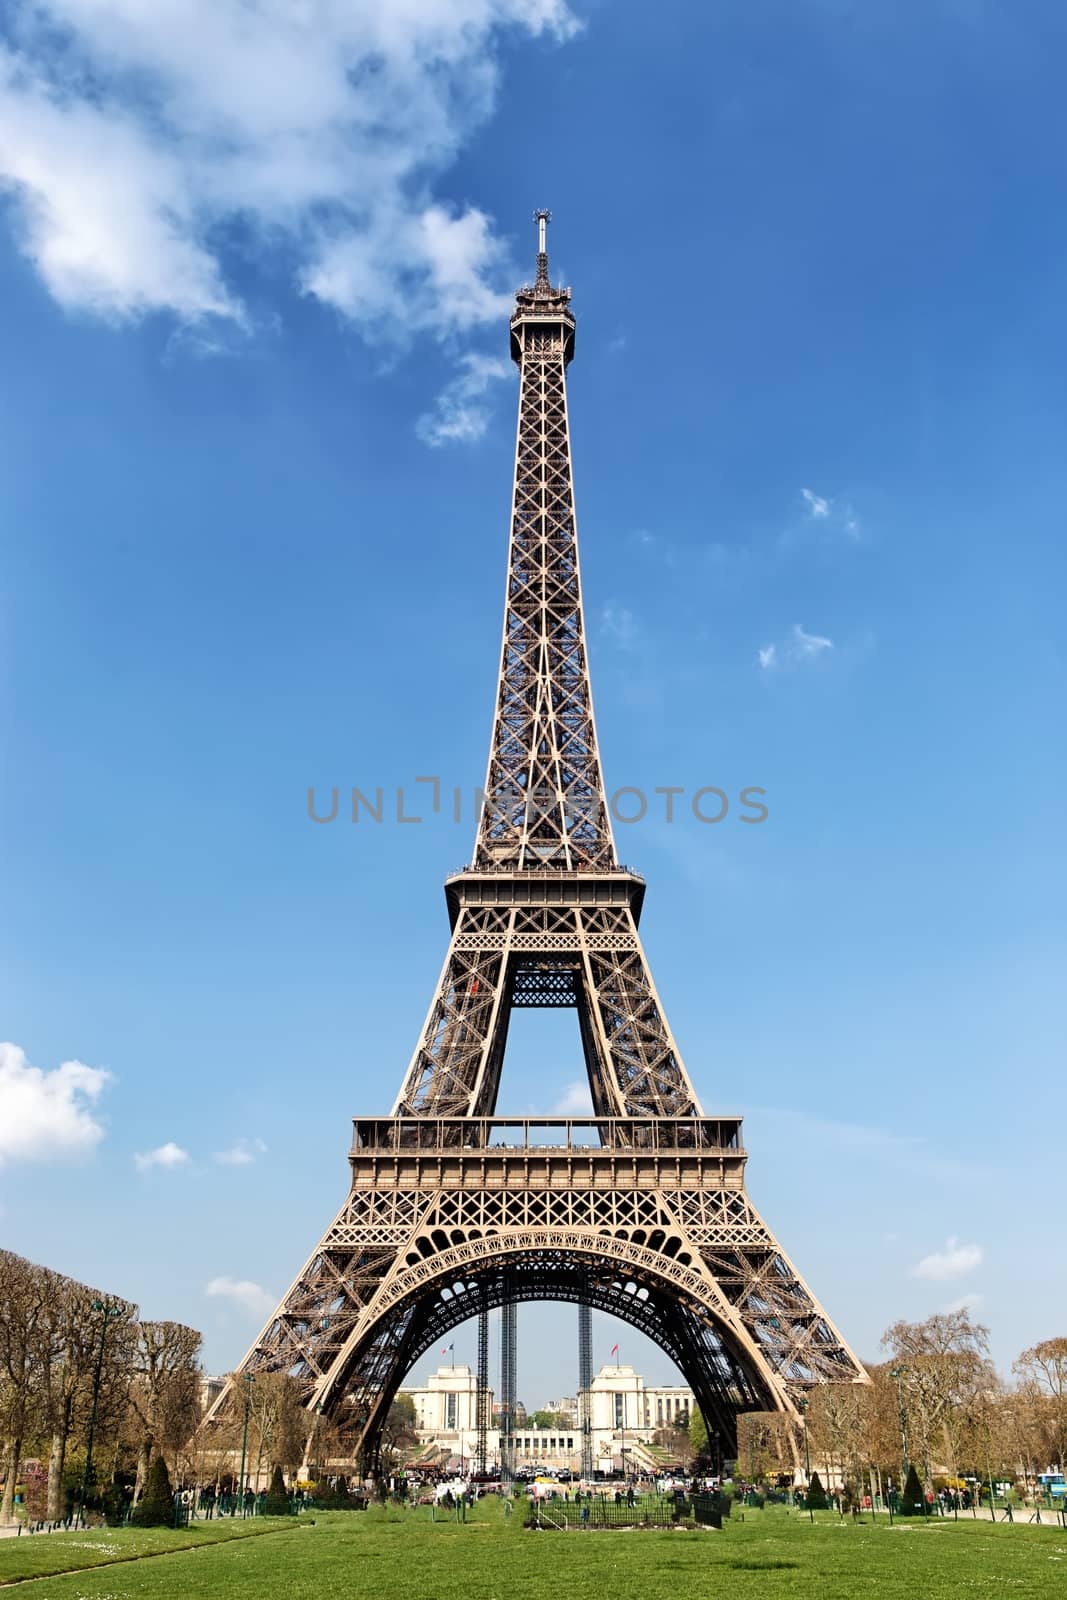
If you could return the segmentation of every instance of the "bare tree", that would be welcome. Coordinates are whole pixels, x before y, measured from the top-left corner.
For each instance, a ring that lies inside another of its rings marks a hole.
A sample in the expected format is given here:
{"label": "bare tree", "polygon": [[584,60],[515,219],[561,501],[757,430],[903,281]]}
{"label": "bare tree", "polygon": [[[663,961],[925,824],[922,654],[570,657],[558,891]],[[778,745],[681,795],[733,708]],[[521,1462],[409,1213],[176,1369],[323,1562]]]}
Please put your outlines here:
{"label": "bare tree", "polygon": [[1041,1342],[1022,1352],[1012,1368],[1031,1393],[1031,1408],[1046,1467],[1055,1467],[1062,1471],[1067,1460],[1067,1337],[1056,1337]]}
{"label": "bare tree", "polygon": [[403,1457],[417,1445],[416,1417],[414,1401],[407,1395],[399,1395],[392,1402],[387,1413],[381,1437],[383,1463],[388,1470],[399,1464]]}
{"label": "bare tree", "polygon": [[790,1473],[794,1470],[794,1455],[795,1443],[791,1437],[789,1425],[783,1415],[777,1412],[748,1412],[738,1417],[738,1465],[747,1478],[756,1481],[771,1474]]}
{"label": "bare tree", "polygon": [[889,1328],[881,1341],[894,1360],[889,1376],[900,1385],[906,1413],[909,1457],[924,1468],[927,1488],[932,1488],[934,1458],[947,1463],[959,1454],[960,1440],[952,1436],[955,1419],[978,1413],[978,1408],[1000,1392],[1000,1382],[988,1357],[988,1328],[971,1322],[967,1309],[934,1315],[920,1323],[898,1322]]}
{"label": "bare tree", "polygon": [[137,1324],[129,1398],[138,1436],[135,1499],[139,1499],[144,1490],[154,1449],[174,1456],[191,1437],[200,1419],[199,1385],[200,1373],[198,1358],[202,1340],[198,1331],[174,1321],[143,1321]]}
{"label": "bare tree", "polygon": [[25,1441],[35,1435],[40,1426],[40,1387],[42,1323],[48,1292],[47,1273],[20,1257],[0,1250],[0,1434],[4,1447],[5,1468],[0,1514],[0,1525],[10,1525],[14,1520],[14,1493]]}
{"label": "bare tree", "polygon": [[257,1374],[249,1395],[249,1451],[255,1450],[254,1478],[257,1483],[265,1461],[270,1465],[277,1464],[291,1472],[302,1462],[306,1442],[312,1425],[312,1418],[301,1402],[299,1387],[285,1373]]}
{"label": "bare tree", "polygon": [[850,1498],[862,1496],[864,1475],[870,1463],[867,1446],[870,1430],[870,1416],[874,1409],[873,1397],[870,1389],[854,1384],[833,1383],[818,1386],[811,1391],[806,1415],[810,1445],[827,1465],[829,1483],[833,1483],[835,1474]]}
{"label": "bare tree", "polygon": [[[42,1371],[41,1391],[47,1432],[50,1440],[48,1475],[48,1517],[59,1520],[64,1513],[63,1479],[68,1444],[77,1424],[88,1421],[95,1389],[98,1405],[103,1397],[105,1414],[114,1414],[128,1376],[129,1325],[138,1309],[132,1303],[105,1297],[100,1292],[58,1274],[48,1272],[49,1290],[43,1314]],[[117,1315],[118,1326],[109,1325],[108,1310]]]}

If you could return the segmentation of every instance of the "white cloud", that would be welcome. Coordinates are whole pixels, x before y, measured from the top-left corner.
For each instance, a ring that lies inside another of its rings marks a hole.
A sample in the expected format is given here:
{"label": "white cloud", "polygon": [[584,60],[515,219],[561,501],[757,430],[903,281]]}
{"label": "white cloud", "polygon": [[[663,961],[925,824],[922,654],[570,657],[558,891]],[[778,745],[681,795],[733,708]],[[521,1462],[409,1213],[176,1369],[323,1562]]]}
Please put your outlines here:
{"label": "white cloud", "polygon": [[148,1152],[135,1154],[134,1161],[139,1170],[144,1171],[156,1167],[167,1169],[173,1169],[187,1165],[190,1159],[188,1152],[171,1140]]}
{"label": "white cloud", "polygon": [[[120,323],[161,311],[206,330],[224,323],[251,331],[260,318],[242,302],[231,264],[252,255],[354,323],[366,339],[402,344],[421,332],[445,339],[498,318],[510,305],[507,254],[486,213],[436,197],[433,186],[493,110],[499,87],[498,47],[506,35],[571,37],[580,26],[562,0],[177,0],[8,0],[6,45],[0,42],[0,189],[9,191],[18,242],[59,304]],[[207,330],[194,350],[203,355],[224,345]]]}
{"label": "white cloud", "polygon": [[553,1114],[568,1116],[584,1116],[593,1114],[593,1108],[588,1080],[580,1079],[568,1084],[552,1109]]}
{"label": "white cloud", "polygon": [[912,1276],[935,1280],[945,1280],[963,1276],[978,1266],[983,1258],[983,1250],[978,1244],[960,1244],[956,1236],[950,1236],[943,1250],[934,1252],[922,1258],[912,1270]]}
{"label": "white cloud", "polygon": [[809,517],[813,519],[824,519],[829,517],[833,505],[832,501],[816,494],[809,488],[802,488],[801,494],[807,506]]}
{"label": "white cloud", "polygon": [[786,547],[805,542],[817,534],[822,540],[833,539],[843,534],[851,541],[859,542],[863,535],[860,521],[851,500],[819,495],[809,488],[801,488],[800,496],[804,504],[804,516],[799,524],[795,522],[780,535],[779,545]]}
{"label": "white cloud", "polygon": [[812,661],[834,648],[833,641],[827,637],[807,632],[798,622],[792,628],[787,638],[777,643],[771,643],[758,649],[757,658],[761,671],[770,672],[783,667],[796,667]]}
{"label": "white cloud", "polygon": [[248,1280],[236,1280],[228,1276],[219,1276],[209,1281],[204,1291],[207,1296],[225,1299],[243,1312],[262,1320],[277,1306],[277,1298],[255,1282]]}
{"label": "white cloud", "polygon": [[23,1050],[11,1042],[0,1043],[0,1165],[6,1160],[27,1160],[57,1158],[93,1148],[104,1137],[104,1128],[89,1109],[112,1080],[110,1072],[71,1060],[48,1072],[30,1065]]}
{"label": "white cloud", "polygon": [[801,624],[795,623],[792,630],[793,657],[798,660],[807,660],[833,648],[833,641],[826,637],[806,633]]}
{"label": "white cloud", "polygon": [[945,1308],[946,1314],[951,1314],[956,1312],[977,1310],[982,1303],[984,1298],[981,1293],[971,1292],[960,1297]]}
{"label": "white cloud", "polygon": [[461,372],[441,392],[432,411],[419,417],[415,431],[424,442],[434,447],[445,444],[475,442],[483,436],[487,427],[489,412],[483,398],[491,382],[510,376],[513,370],[511,361],[468,351],[461,359]]}
{"label": "white cloud", "polygon": [[600,632],[622,648],[629,649],[636,643],[638,628],[634,614],[627,608],[619,605],[614,601],[609,601],[603,606],[600,616]]}
{"label": "white cloud", "polygon": [[249,1140],[241,1138],[228,1148],[214,1153],[213,1159],[218,1165],[241,1166],[252,1164],[259,1155],[266,1153],[267,1147],[262,1139]]}

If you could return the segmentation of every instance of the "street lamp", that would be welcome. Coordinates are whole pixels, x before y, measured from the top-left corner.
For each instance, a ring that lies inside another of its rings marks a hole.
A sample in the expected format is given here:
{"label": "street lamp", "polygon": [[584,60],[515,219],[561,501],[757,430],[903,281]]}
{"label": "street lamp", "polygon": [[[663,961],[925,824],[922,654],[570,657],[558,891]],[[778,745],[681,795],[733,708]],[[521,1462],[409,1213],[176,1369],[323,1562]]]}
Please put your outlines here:
{"label": "street lamp", "polygon": [[241,1514],[244,1515],[245,1486],[244,1487],[248,1424],[251,1402],[251,1392],[254,1381],[254,1375],[246,1372],[243,1376],[244,1390],[244,1414],[238,1500]]}
{"label": "street lamp", "polygon": [[906,1414],[901,1383],[902,1378],[908,1369],[904,1367],[896,1367],[890,1370],[890,1376],[896,1383],[901,1434],[902,1454],[902,1466],[901,1497],[905,1493],[909,1468],[907,1440],[907,1429]]}
{"label": "street lamp", "polygon": [[804,1439],[806,1483],[806,1501],[809,1514],[809,1519],[812,1525],[814,1520],[810,1486],[811,1480],[809,1445],[806,1415],[809,1403],[805,1396],[799,1396],[796,1402],[797,1407],[801,1414]]}
{"label": "street lamp", "polygon": [[98,1402],[105,1348],[107,1326],[110,1319],[124,1315],[124,1307],[118,1302],[95,1299],[91,1302],[91,1310],[100,1314],[101,1318],[100,1342],[94,1376],[86,1458],[81,1493],[81,1514],[83,1525],[85,1520],[85,1505],[89,1486],[92,1480],[92,1458]]}

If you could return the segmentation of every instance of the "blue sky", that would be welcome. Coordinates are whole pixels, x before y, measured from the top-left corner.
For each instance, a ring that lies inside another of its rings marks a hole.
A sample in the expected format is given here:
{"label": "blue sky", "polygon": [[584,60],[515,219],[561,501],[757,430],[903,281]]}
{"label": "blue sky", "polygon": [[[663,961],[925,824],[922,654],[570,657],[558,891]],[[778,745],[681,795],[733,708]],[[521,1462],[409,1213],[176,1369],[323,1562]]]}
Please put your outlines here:
{"label": "blue sky", "polygon": [[[505,328],[511,291],[532,274],[532,207],[551,204],[553,273],[574,286],[578,334],[570,397],[591,663],[608,785],[764,786],[771,815],[762,827],[655,816],[617,830],[621,856],[650,880],[643,929],[657,982],[705,1109],[744,1113],[751,1195],[858,1352],[874,1359],[885,1326],[967,1300],[989,1325],[998,1362],[1067,1325],[1055,1216],[1062,1210],[1065,411],[1064,16],[1053,4],[826,0],[643,6],[610,0],[415,0],[302,7],[190,1],[54,0],[0,23],[0,279],[5,361],[0,403],[0,501],[7,570],[3,608],[3,952],[0,1085],[0,1237],[6,1245],[202,1328],[211,1369],[234,1363],[344,1197],[350,1116],[389,1110],[420,1027],[448,934],[440,880],[469,857],[474,822],[314,827],[304,810],[308,785],[396,789],[427,773],[469,791],[482,780],[497,660],[516,398]],[[505,1069],[502,1108],[545,1111],[567,1099],[582,1069],[573,1019],[523,1015]],[[520,1388],[529,1404],[573,1388],[572,1312],[526,1310]],[[666,1359],[603,1322],[596,1340],[666,1378]]]}

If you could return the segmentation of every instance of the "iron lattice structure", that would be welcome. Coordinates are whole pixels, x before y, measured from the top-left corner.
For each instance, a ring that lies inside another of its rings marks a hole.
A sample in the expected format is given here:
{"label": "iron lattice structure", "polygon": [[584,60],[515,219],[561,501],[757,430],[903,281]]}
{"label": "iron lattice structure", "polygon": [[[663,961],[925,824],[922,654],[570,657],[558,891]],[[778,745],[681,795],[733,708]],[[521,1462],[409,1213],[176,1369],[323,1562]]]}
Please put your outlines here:
{"label": "iron lattice structure", "polygon": [[591,1306],[587,1303],[581,1303],[578,1312],[578,1420],[580,1435],[580,1470],[583,1478],[591,1478],[594,1470],[593,1456],[591,1404],[592,1365],[592,1323]]}
{"label": "iron lattice structure", "polygon": [[478,1315],[476,1397],[476,1424],[477,1434],[476,1457],[476,1470],[484,1476],[488,1463],[488,1437],[490,1422],[489,1359],[489,1311],[483,1308]]}
{"label": "iron lattice structure", "polygon": [[[551,285],[545,243],[546,212],[541,214],[536,282],[520,290],[509,329],[521,379],[503,642],[485,796],[472,865],[445,882],[452,933],[439,984],[391,1118],[356,1119],[349,1196],[238,1371],[286,1371],[300,1384],[307,1404],[348,1425],[368,1470],[375,1470],[380,1432],[392,1397],[410,1366],[460,1321],[503,1306],[502,1434],[507,1457],[514,1401],[514,1305],[517,1300],[558,1299],[611,1312],[651,1336],[681,1368],[726,1456],[736,1453],[736,1416],[745,1410],[779,1410],[798,1422],[797,1391],[822,1382],[864,1382],[864,1371],[753,1206],[745,1190],[740,1118],[704,1118],[655,988],[638,932],[645,883],[617,861],[601,774],[585,645],[565,380],[576,337],[569,290]],[[511,1010],[528,1005],[576,1009],[595,1115],[590,1120],[508,1124],[493,1118]],[[209,1421],[233,1403],[228,1388],[214,1405]]]}
{"label": "iron lattice structure", "polygon": [[515,1300],[507,1297],[506,1284],[502,1284],[498,1295],[501,1311],[500,1461],[502,1478],[506,1481],[513,1479],[516,1463],[515,1436],[517,1393],[517,1309]]}

